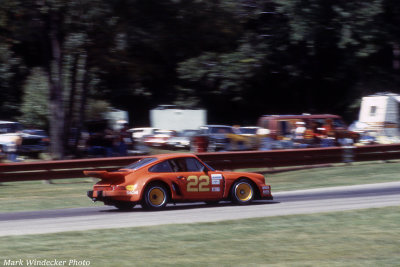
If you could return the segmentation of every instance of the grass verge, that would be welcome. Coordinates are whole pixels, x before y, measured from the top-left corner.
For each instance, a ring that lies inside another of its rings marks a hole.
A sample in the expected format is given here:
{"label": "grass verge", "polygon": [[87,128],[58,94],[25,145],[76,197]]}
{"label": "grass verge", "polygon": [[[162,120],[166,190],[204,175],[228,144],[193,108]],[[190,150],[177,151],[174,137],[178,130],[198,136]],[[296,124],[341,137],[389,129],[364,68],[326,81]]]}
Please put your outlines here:
{"label": "grass verge", "polygon": [[260,218],[214,223],[207,223],[118,229],[22,236],[0,238],[1,263],[5,260],[33,259],[84,260],[90,261],[91,266],[259,266],[397,266],[400,261],[400,207],[385,208],[318,214]]}
{"label": "grass verge", "polygon": [[80,178],[76,179],[71,179],[53,180],[51,184],[47,184],[40,181],[12,182],[2,183],[0,186],[0,201],[2,204],[0,207],[0,212],[23,211],[66,208],[83,207],[94,205],[100,206],[100,203],[93,204],[87,196],[86,192],[91,189],[95,182],[91,179],[85,178]]}
{"label": "grass verge", "polygon": [[354,185],[400,181],[400,162],[363,162],[350,165],[339,164],[333,167],[309,169],[271,174],[266,174],[266,182],[272,185],[273,192],[316,188],[338,186]]}
{"label": "grass verge", "polygon": [[[67,208],[92,206],[94,205],[101,206],[101,203],[93,204],[86,195],[86,191],[91,189],[94,183],[93,179],[83,178],[78,179],[54,180],[52,184],[45,184],[41,181],[19,182],[10,182],[0,184],[0,212],[24,211],[35,210]],[[267,184],[272,184],[272,193],[280,191],[347,185],[365,184],[396,181],[400,181],[400,162],[386,163],[371,162],[369,163],[361,163],[350,165],[340,165],[333,167],[311,169],[286,172],[266,175]]]}

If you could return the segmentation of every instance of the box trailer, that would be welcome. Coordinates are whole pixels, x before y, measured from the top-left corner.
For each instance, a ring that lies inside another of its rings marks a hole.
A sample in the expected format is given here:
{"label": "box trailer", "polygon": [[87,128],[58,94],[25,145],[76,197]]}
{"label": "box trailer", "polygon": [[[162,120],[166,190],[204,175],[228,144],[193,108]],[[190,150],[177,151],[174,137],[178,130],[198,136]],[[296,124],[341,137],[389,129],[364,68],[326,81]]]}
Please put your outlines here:
{"label": "box trailer", "polygon": [[176,106],[170,105],[162,105],[150,111],[150,117],[151,127],[155,128],[171,130],[180,131],[188,129],[199,129],[200,126],[207,124],[206,118],[207,114],[206,110],[200,109],[186,109],[180,108]]}
{"label": "box trailer", "polygon": [[400,120],[400,95],[392,93],[378,93],[378,94],[367,96],[362,98],[362,100],[359,115],[359,122],[363,124],[365,129],[363,130],[374,131],[381,135],[388,136],[399,136],[400,134],[399,130]]}

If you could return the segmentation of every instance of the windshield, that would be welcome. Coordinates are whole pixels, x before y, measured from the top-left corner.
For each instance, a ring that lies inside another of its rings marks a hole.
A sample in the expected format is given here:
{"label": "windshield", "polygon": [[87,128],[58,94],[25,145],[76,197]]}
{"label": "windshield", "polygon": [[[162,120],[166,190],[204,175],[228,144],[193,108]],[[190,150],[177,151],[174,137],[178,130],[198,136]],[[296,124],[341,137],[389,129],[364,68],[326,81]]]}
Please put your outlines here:
{"label": "windshield", "polygon": [[18,131],[22,130],[22,125],[20,123],[14,122],[0,122],[0,134],[11,133],[16,133]]}
{"label": "windshield", "polygon": [[131,164],[122,168],[123,169],[127,169],[136,170],[155,161],[158,159],[156,158],[144,158]]}
{"label": "windshield", "polygon": [[256,134],[257,130],[257,128],[240,128],[240,132],[243,134]]}
{"label": "windshield", "polygon": [[233,132],[231,128],[229,127],[214,127],[210,128],[210,133],[213,134],[228,134]]}
{"label": "windshield", "polygon": [[191,137],[196,135],[197,133],[198,135],[198,131],[196,130],[187,130],[183,131],[177,134],[179,135],[176,136],[181,137]]}

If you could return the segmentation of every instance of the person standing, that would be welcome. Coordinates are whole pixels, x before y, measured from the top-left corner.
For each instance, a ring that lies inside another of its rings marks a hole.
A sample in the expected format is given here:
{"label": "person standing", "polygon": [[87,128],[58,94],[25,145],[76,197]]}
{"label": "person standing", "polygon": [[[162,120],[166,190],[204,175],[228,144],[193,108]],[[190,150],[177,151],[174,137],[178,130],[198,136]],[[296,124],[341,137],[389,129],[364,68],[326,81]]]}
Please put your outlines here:
{"label": "person standing", "polygon": [[128,147],[131,143],[130,133],[128,131],[129,128],[127,123],[125,124],[124,124],[119,133],[118,147],[118,151],[120,156],[127,156],[128,152]]}
{"label": "person standing", "polygon": [[15,162],[17,161],[17,156],[18,150],[22,143],[22,138],[20,133],[17,133],[11,137],[9,142],[6,147],[6,151],[8,160]]}

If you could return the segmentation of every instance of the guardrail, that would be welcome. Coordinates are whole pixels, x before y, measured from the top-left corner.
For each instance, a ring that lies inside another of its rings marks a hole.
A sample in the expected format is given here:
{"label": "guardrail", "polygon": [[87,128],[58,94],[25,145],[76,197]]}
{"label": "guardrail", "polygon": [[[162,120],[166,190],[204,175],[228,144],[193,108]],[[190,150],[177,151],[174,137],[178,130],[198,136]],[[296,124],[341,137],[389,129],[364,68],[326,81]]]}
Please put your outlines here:
{"label": "guardrail", "polygon": [[[219,152],[207,153],[199,153],[195,154],[204,161],[217,169],[228,169],[232,170],[242,168],[258,168],[294,166],[361,161],[400,159],[400,144],[393,145],[373,145],[357,147],[338,147],[282,150],[262,151]],[[38,180],[45,180],[83,177],[83,170],[97,169],[110,170],[116,169],[129,164],[143,157],[144,156],[134,156],[130,157],[97,158],[73,160],[45,161],[25,163],[12,163],[0,164],[0,182]]]}

